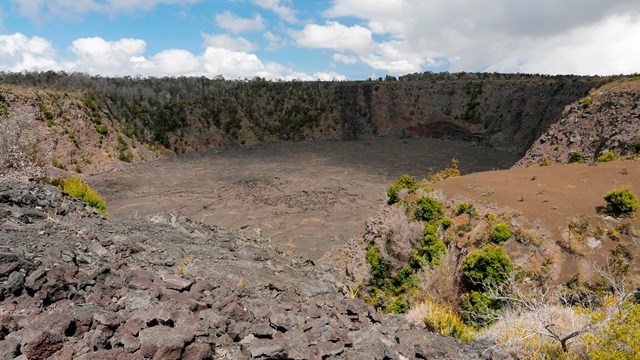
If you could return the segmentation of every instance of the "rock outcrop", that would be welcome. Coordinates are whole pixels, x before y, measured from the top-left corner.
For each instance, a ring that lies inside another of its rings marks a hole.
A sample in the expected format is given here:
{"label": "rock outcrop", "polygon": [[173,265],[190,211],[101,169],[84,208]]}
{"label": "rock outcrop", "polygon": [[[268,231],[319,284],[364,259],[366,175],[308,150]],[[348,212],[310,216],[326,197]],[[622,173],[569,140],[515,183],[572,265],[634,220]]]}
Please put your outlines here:
{"label": "rock outcrop", "polygon": [[333,271],[280,251],[256,231],[235,232],[194,222],[184,217],[165,213],[143,219],[120,221],[109,219],[50,186],[30,184],[4,185],[0,186],[0,353],[1,359],[240,359],[244,358],[269,359],[467,359],[480,357],[484,345],[463,343],[411,326],[400,316],[378,314],[371,307],[342,295],[340,278]]}
{"label": "rock outcrop", "polygon": [[571,154],[581,154],[573,157],[573,161],[595,162],[603,154],[613,151],[617,157],[637,156],[640,152],[640,79],[631,80],[624,79],[619,81],[615,81],[593,90],[585,97],[567,106],[563,112],[561,120],[551,126],[532,146],[525,155],[514,167],[522,167],[541,164],[560,163],[568,163],[572,161]]}

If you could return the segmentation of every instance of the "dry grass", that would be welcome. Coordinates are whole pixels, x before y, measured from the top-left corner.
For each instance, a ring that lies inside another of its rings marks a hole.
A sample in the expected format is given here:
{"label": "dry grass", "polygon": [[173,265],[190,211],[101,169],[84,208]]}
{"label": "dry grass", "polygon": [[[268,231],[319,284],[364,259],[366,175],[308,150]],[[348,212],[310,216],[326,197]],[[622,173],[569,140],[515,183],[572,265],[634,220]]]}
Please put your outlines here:
{"label": "dry grass", "polygon": [[432,269],[427,267],[418,272],[416,276],[419,284],[418,289],[422,292],[429,295],[434,301],[441,303],[448,303],[453,304],[458,302],[458,293],[456,285],[456,259],[458,256],[457,252],[450,250],[441,258],[441,265]]}
{"label": "dry grass", "polygon": [[452,336],[464,341],[469,341],[473,340],[475,333],[474,329],[464,323],[460,317],[449,305],[437,303],[431,299],[428,299],[408,312],[406,317],[409,322],[419,326],[423,326],[433,331],[437,331],[444,336]]}
{"label": "dry grass", "polygon": [[[559,342],[546,335],[547,330],[543,327],[551,322],[553,331],[559,334],[568,334],[577,329],[586,327],[590,321],[590,315],[578,312],[574,309],[558,305],[542,307],[536,311],[508,310],[504,312],[499,320],[480,334],[478,338],[487,339],[496,342],[499,347],[515,358],[522,359],[544,359],[557,358],[563,355]],[[577,349],[583,346],[581,338],[577,337],[569,341],[570,349]]]}
{"label": "dry grass", "polygon": [[386,222],[388,228],[388,232],[384,242],[381,247],[382,252],[398,262],[400,264],[391,264],[395,268],[398,266],[403,267],[409,259],[411,250],[419,246],[421,240],[423,235],[424,229],[423,225],[419,222],[410,222],[402,206],[396,206],[391,210]]}

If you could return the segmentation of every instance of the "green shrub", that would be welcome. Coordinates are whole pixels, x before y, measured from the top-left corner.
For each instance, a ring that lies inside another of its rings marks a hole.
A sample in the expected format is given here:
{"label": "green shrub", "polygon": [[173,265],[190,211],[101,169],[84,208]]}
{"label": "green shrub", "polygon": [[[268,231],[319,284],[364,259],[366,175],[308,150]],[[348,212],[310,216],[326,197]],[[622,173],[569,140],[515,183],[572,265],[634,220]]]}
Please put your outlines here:
{"label": "green shrub", "polygon": [[597,158],[597,162],[611,162],[616,160],[617,158],[615,152],[612,150],[611,150],[606,153],[603,154]]}
{"label": "green shrub", "polygon": [[391,293],[395,295],[400,294],[409,289],[415,286],[414,270],[411,266],[407,266],[402,269],[391,279],[391,283],[392,287],[389,289]]}
{"label": "green shrub", "polygon": [[400,200],[399,195],[400,190],[407,189],[410,193],[416,191],[420,186],[416,179],[412,177],[407,174],[403,174],[400,178],[397,179],[394,183],[387,191],[388,200],[388,204],[391,205],[396,203]]}
{"label": "green shrub", "polygon": [[483,285],[499,285],[505,282],[508,278],[512,270],[512,264],[511,260],[501,247],[493,244],[489,244],[480,250],[476,250],[468,255],[463,262],[463,274],[468,287],[473,290],[478,289],[483,289]]}
{"label": "green shrub", "polygon": [[586,109],[590,108],[592,104],[592,100],[589,96],[582,98],[579,100],[581,103],[582,108],[586,110]]}
{"label": "green shrub", "polygon": [[582,163],[586,162],[584,160],[583,153],[581,152],[571,152],[569,155],[569,160],[568,158],[569,163]]}
{"label": "green shrub", "polygon": [[403,314],[407,312],[408,309],[409,311],[409,306],[404,296],[405,295],[400,295],[392,303],[385,307],[384,312],[386,313],[399,314]]}
{"label": "green shrub", "polygon": [[461,202],[458,207],[457,211],[457,215],[466,214],[473,215],[471,214],[475,213],[475,209],[473,205],[466,202]]}
{"label": "green shrub", "polygon": [[415,215],[416,219],[426,221],[438,220],[443,217],[444,213],[442,207],[440,203],[434,199],[430,197],[422,197],[417,201],[416,206]]}
{"label": "green shrub", "polygon": [[449,228],[452,224],[452,220],[450,218],[446,217],[440,222],[445,230]]}
{"label": "green shrub", "polygon": [[630,146],[629,150],[632,154],[636,155],[640,155],[640,140],[638,141],[637,141]]}
{"label": "green shrub", "polygon": [[95,125],[95,130],[101,135],[107,135],[108,133],[108,127],[105,125]]}
{"label": "green shrub", "polygon": [[131,152],[127,151],[128,152],[123,152],[119,153],[118,158],[119,160],[127,163],[131,163],[133,159],[133,155]]}
{"label": "green shrub", "polygon": [[83,182],[79,178],[73,177],[65,179],[54,179],[52,182],[53,185],[58,187],[63,191],[71,196],[79,199],[91,206],[106,214],[106,201],[99,194],[89,187],[89,185]]}
{"label": "green shrub", "polygon": [[444,241],[434,234],[427,234],[422,240],[420,246],[412,252],[412,255],[410,261],[410,267],[416,270],[421,269],[423,264],[427,264],[431,267],[437,266],[442,255],[446,254],[447,249]]}
{"label": "green shrub", "polygon": [[473,290],[469,293],[462,294],[460,297],[459,303],[461,315],[466,324],[479,328],[488,326],[496,318],[495,313],[503,307],[500,302],[488,296],[485,293]]}
{"label": "green shrub", "polygon": [[374,245],[369,247],[366,254],[366,262],[371,266],[370,277],[370,284],[375,287],[380,288],[384,288],[386,279],[390,277],[390,270],[388,262],[382,258],[380,248]]}
{"label": "green shrub", "polygon": [[508,225],[504,223],[498,223],[493,229],[491,236],[491,240],[495,243],[498,244],[503,242],[507,240],[512,236],[509,225]]}
{"label": "green shrub", "polygon": [[604,198],[607,203],[607,211],[614,216],[618,216],[627,215],[635,212],[638,208],[638,201],[636,197],[631,190],[627,189],[621,189],[619,190],[615,190],[605,195]]}

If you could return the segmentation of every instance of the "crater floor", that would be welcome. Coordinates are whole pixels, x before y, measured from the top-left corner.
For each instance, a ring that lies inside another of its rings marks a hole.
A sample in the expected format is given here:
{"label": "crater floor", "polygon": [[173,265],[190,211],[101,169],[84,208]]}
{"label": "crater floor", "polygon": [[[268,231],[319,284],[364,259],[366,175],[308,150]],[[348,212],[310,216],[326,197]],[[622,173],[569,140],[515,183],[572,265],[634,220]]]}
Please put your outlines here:
{"label": "crater floor", "polygon": [[392,181],[405,172],[421,179],[432,168],[437,171],[448,165],[453,157],[458,160],[462,174],[510,167],[519,158],[514,154],[474,145],[468,142],[450,140],[378,138],[354,141],[320,141],[270,144],[147,163],[121,171],[93,175],[89,182],[107,199],[107,211],[116,218],[131,219],[167,210],[178,212],[207,223],[233,229],[246,228],[258,228],[275,242],[311,259],[316,259],[332,247],[360,235],[366,219],[376,213],[386,199],[386,190]]}

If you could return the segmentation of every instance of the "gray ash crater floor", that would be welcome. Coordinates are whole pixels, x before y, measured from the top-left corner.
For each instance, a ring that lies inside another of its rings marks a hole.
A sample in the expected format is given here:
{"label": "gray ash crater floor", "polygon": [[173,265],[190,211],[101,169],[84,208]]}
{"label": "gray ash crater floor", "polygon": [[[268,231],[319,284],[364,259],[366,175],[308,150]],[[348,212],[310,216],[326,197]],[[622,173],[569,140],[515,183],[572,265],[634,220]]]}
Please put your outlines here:
{"label": "gray ash crater floor", "polygon": [[385,202],[387,188],[394,179],[405,172],[421,178],[431,169],[440,170],[449,164],[452,158],[459,160],[462,174],[510,167],[518,158],[513,154],[460,141],[429,139],[409,139],[379,138],[359,141],[320,141],[270,144],[148,163],[122,171],[94,175],[89,182],[108,199],[107,209],[112,216],[121,219],[132,219],[164,211],[176,212],[205,223],[232,229],[261,229],[264,235],[295,253],[314,259],[319,257],[333,246],[360,235],[366,219],[376,213]]}

